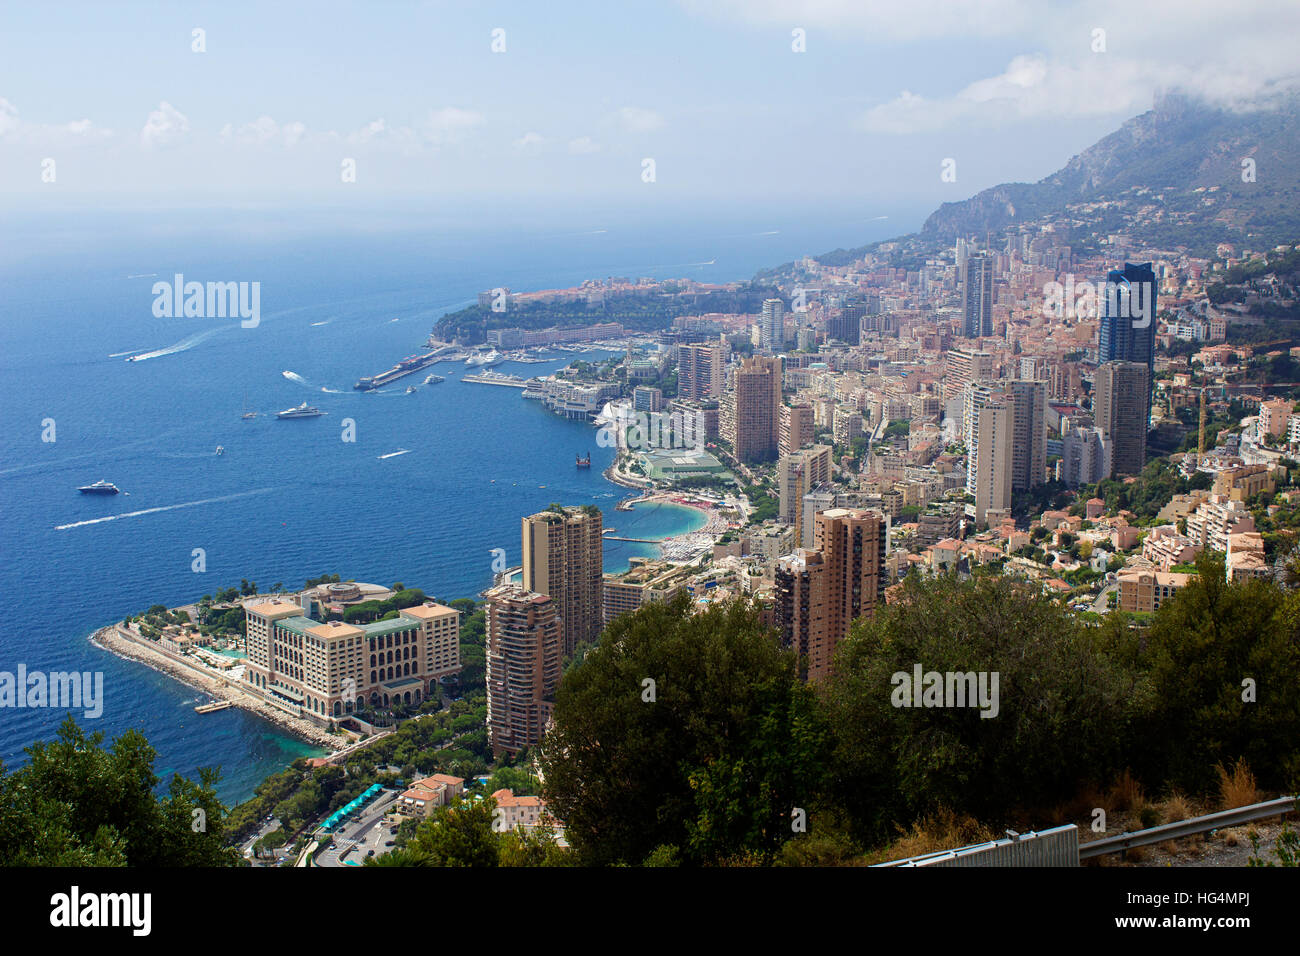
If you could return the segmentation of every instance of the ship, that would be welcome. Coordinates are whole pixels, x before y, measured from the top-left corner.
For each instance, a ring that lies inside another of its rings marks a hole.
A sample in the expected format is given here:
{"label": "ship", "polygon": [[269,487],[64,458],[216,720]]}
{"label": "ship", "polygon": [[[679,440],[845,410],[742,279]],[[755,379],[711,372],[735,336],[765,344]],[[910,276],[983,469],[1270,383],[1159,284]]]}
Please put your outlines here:
{"label": "ship", "polygon": [[445,381],[445,377],[435,374],[431,374],[424,379],[423,384],[428,385],[441,383]]}
{"label": "ship", "polygon": [[100,495],[115,495],[120,493],[120,489],[115,485],[104,480],[100,480],[90,485],[79,487],[78,491],[83,494]]}
{"label": "ship", "polygon": [[441,356],[435,353],[428,353],[409,356],[403,359],[390,369],[376,375],[362,377],[354,385],[354,389],[364,391],[374,390],[400,378],[418,371],[441,360]]}
{"label": "ship", "polygon": [[411,394],[416,392],[416,386],[412,385],[407,387],[406,394]]}
{"label": "ship", "polygon": [[504,355],[495,349],[493,349],[483,357],[481,364],[485,367],[491,367],[500,364],[507,359]]}
{"label": "ship", "polygon": [[225,451],[224,447],[220,445],[217,445],[214,454],[218,456],[224,455]]}
{"label": "ship", "polygon": [[282,419],[287,419],[317,417],[324,414],[318,407],[310,406],[304,401],[302,404],[296,407],[282,411],[277,414],[277,418]]}
{"label": "ship", "polygon": [[591,464],[591,459],[589,451],[585,458],[580,456],[575,456],[575,463],[577,468],[590,468]]}

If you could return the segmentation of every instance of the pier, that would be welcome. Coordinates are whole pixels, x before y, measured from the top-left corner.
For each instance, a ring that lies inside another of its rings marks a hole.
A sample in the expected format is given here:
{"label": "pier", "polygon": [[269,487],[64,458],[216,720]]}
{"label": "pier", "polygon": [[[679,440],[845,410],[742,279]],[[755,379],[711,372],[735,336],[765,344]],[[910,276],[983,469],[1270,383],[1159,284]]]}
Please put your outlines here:
{"label": "pier", "polygon": [[528,386],[529,381],[520,377],[502,373],[483,372],[485,373],[467,374],[461,377],[461,381],[466,382],[513,387],[524,389]]}
{"label": "pier", "polygon": [[226,709],[235,705],[229,700],[218,700],[207,704],[199,705],[194,708],[196,713],[201,714],[206,714]]}

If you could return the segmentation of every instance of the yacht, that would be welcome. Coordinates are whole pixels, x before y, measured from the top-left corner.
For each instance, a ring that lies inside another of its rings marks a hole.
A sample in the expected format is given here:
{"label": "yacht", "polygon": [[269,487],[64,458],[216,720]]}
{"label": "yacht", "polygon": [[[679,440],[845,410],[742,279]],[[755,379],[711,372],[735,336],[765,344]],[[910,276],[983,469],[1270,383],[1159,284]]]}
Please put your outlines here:
{"label": "yacht", "polygon": [[318,407],[310,406],[304,401],[302,404],[296,407],[282,411],[277,414],[277,418],[282,419],[287,419],[317,417],[324,414]]}
{"label": "yacht", "polygon": [[412,385],[407,387],[406,394],[411,394],[416,392],[416,386]]}
{"label": "yacht", "polygon": [[219,456],[224,455],[225,451],[224,446],[218,445],[215,450],[215,455]]}
{"label": "yacht", "polygon": [[100,495],[115,495],[120,493],[120,490],[113,484],[104,480],[100,480],[90,485],[79,487],[78,491],[83,494]]}
{"label": "yacht", "polygon": [[485,367],[489,367],[497,365],[505,361],[505,356],[501,354],[497,349],[493,349],[487,355],[483,357],[481,364]]}

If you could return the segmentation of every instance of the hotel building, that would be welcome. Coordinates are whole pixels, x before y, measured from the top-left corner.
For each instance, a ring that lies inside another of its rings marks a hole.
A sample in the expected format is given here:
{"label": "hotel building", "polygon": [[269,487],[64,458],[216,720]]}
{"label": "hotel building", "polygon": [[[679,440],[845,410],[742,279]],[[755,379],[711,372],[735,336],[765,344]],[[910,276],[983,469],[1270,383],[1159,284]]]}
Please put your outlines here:
{"label": "hotel building", "polygon": [[459,671],[459,611],[431,602],[401,610],[397,618],[358,625],[335,621],[323,623],[308,618],[299,604],[287,599],[275,599],[245,606],[247,657],[243,681],[256,695],[290,713],[327,725],[363,706],[388,707],[398,702],[416,706],[436,691],[438,681]]}
{"label": "hotel building", "polygon": [[581,642],[595,643],[603,627],[603,517],[598,508],[587,506],[544,511],[522,518],[523,587],[527,590],[552,597],[561,623],[563,654],[572,654]]}
{"label": "hotel building", "polygon": [[561,627],[555,600],[512,584],[487,590],[486,638],[487,731],[494,754],[514,754],[540,742],[551,714],[554,695],[560,679],[563,657]]}

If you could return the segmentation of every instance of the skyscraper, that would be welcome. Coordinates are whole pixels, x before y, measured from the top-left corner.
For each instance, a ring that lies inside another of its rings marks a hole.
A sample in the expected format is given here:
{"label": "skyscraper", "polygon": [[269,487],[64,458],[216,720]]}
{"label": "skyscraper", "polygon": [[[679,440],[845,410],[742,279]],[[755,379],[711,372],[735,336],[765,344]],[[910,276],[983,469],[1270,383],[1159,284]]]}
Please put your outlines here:
{"label": "skyscraper", "polygon": [[992,258],[986,255],[973,255],[968,257],[962,274],[963,318],[962,335],[970,339],[993,334],[992,314]]}
{"label": "skyscraper", "polygon": [[990,510],[1002,511],[1011,508],[1012,477],[1014,464],[1014,399],[1008,392],[997,392],[990,395],[982,404],[979,414],[977,447],[973,469],[975,478],[974,491],[976,502],[976,524],[983,527],[987,522],[987,515]]}
{"label": "skyscraper", "polygon": [[516,585],[503,585],[486,591],[486,658],[487,726],[489,741],[495,755],[514,754],[541,741],[551,711],[554,694],[560,680],[563,657],[561,628],[554,601],[548,596],[529,591]]}
{"label": "skyscraper", "polygon": [[1116,361],[1136,362],[1146,366],[1148,376],[1146,397],[1147,415],[1149,421],[1154,369],[1154,345],[1156,326],[1157,285],[1151,263],[1134,264],[1126,262],[1123,269],[1110,271],[1102,289],[1098,333],[1098,364]]}
{"label": "skyscraper", "polygon": [[883,515],[875,511],[835,509],[819,513],[815,519],[815,549],[801,549],[779,560],[776,575],[776,607],[784,645],[796,651],[801,659],[800,675],[811,681],[828,676],[837,644],[848,634],[853,619],[872,615],[883,598],[884,579],[883,571],[888,525]]}
{"label": "skyscraper", "polygon": [[814,437],[814,410],[810,404],[792,406],[782,405],[780,409],[778,454],[784,456],[800,449],[811,443]]}
{"label": "skyscraper", "polygon": [[1047,393],[1046,382],[1037,380],[1014,380],[1005,384],[1014,402],[1012,491],[1026,491],[1046,481],[1046,431]]}
{"label": "skyscraper", "polygon": [[1149,370],[1143,363],[1112,360],[1099,366],[1096,373],[1093,411],[1095,423],[1110,444],[1110,475],[1138,475],[1145,464],[1145,448],[1149,411]]}
{"label": "skyscraper", "polygon": [[736,459],[746,463],[769,461],[776,457],[779,444],[779,412],[781,401],[781,361],[779,357],[753,357],[742,362],[735,372],[733,389],[725,393],[720,404],[720,428],[723,439],[731,443]]}
{"label": "skyscraper", "polygon": [[725,361],[721,345],[689,344],[679,346],[679,398],[701,401],[716,397],[722,392]]}
{"label": "skyscraper", "polygon": [[582,642],[594,643],[600,635],[603,619],[603,519],[600,511],[592,505],[579,508],[550,509],[522,518],[523,586],[526,590],[551,597],[554,601],[562,632],[562,651],[568,656]]}
{"label": "skyscraper", "polygon": [[798,535],[803,523],[803,497],[812,489],[829,481],[831,477],[832,446],[826,445],[814,445],[809,448],[793,452],[780,458],[777,471],[781,520],[793,525]]}
{"label": "skyscraper", "polygon": [[782,299],[774,298],[764,300],[759,325],[760,338],[759,345],[762,350],[769,353],[778,352],[784,349],[785,341],[784,306]]}
{"label": "skyscraper", "polygon": [[864,305],[845,305],[837,313],[830,316],[827,320],[827,336],[855,346],[860,343],[861,320],[866,315],[866,309]]}

